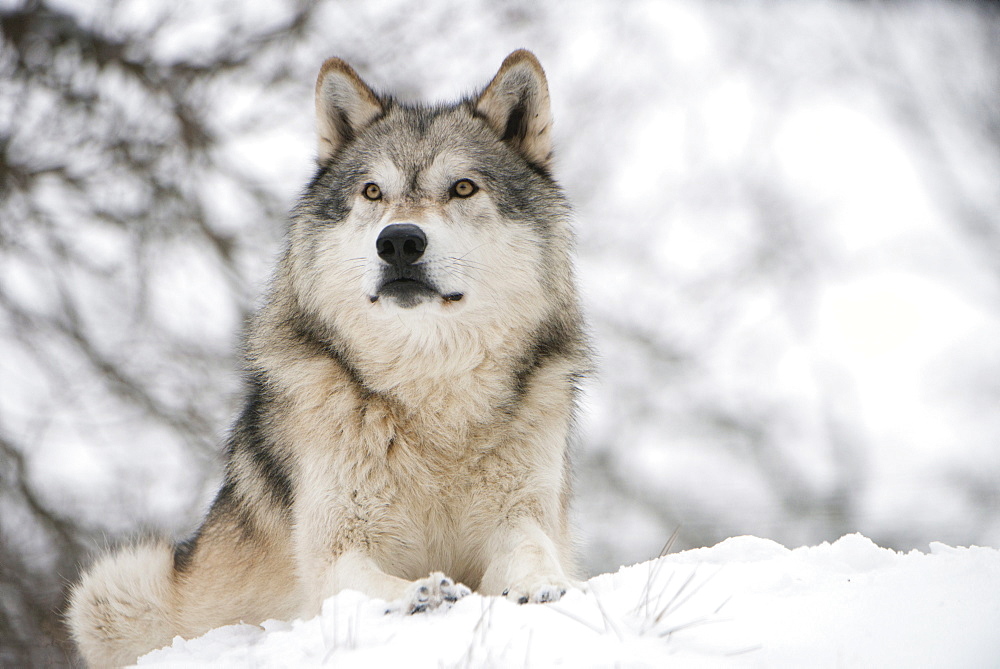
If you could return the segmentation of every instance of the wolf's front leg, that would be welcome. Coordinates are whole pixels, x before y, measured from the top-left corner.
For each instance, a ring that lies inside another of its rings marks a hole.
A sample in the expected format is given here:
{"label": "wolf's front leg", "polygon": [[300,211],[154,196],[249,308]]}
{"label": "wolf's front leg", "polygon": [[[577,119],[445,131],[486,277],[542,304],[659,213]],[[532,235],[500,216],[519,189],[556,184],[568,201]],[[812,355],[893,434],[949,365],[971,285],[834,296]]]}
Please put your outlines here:
{"label": "wolf's front leg", "polygon": [[524,520],[518,526],[502,528],[494,537],[494,556],[487,566],[480,589],[485,594],[505,596],[519,603],[540,603],[558,601],[570,588],[579,587],[567,575],[559,557],[559,552],[554,542],[536,522]]}
{"label": "wolf's front leg", "polygon": [[447,602],[453,602],[471,593],[470,589],[439,572],[433,572],[426,578],[410,581],[385,573],[372,558],[357,550],[352,550],[335,558],[325,571],[322,586],[316,589],[320,599],[312,603],[317,612],[324,599],[343,590],[357,590],[369,596],[389,601],[391,610],[406,613],[416,613],[436,608]]}

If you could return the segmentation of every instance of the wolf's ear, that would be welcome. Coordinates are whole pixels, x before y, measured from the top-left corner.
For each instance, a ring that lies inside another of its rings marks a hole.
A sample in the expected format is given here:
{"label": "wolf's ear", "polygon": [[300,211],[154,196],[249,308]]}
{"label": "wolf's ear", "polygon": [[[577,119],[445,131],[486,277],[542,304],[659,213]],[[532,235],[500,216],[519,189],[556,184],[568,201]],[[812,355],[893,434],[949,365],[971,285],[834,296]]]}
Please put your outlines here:
{"label": "wolf's ear", "polygon": [[374,92],[367,86],[347,63],[338,58],[330,58],[323,63],[317,79],[315,99],[318,137],[318,162],[322,164],[327,160],[347,141],[383,111],[382,103]]}
{"label": "wolf's ear", "polygon": [[549,167],[552,153],[550,100],[544,71],[534,54],[524,49],[511,53],[504,61],[495,77],[474,102],[475,109],[483,115],[504,141],[508,142],[528,160],[545,168]]}

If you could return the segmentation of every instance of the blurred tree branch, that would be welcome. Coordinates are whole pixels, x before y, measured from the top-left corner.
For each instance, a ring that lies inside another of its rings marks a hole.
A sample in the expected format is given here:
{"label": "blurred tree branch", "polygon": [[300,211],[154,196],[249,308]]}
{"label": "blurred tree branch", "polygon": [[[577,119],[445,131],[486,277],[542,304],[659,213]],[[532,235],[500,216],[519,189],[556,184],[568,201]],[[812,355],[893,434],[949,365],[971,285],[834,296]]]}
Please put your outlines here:
{"label": "blurred tree branch", "polygon": [[[30,0],[0,8],[0,335],[18,352],[5,365],[6,383],[47,381],[51,390],[47,405],[89,416],[94,396],[134,408],[146,424],[159,423],[206,464],[214,458],[217,436],[229,405],[209,376],[228,374],[234,363],[232,336],[219,340],[165,333],[149,301],[157,282],[148,265],[171,240],[193,239],[213,254],[230,300],[247,313],[255,283],[248,274],[263,241],[275,238],[287,204],[249,172],[231,163],[219,148],[229,135],[261,127],[257,110],[233,119],[237,127],[219,128],[213,95],[233,82],[252,78],[258,86],[282,85],[290,74],[286,58],[274,57],[308,29],[316,7],[311,2],[286,2],[282,17],[263,28],[236,22],[222,38],[178,57],[161,58],[156,49],[173,18],[168,12],[140,27],[117,22],[119,3],[112,2],[87,17],[42,0]],[[0,413],[0,654],[1,666],[54,666],[68,664],[72,655],[59,616],[64,588],[94,546],[106,543],[106,529],[62,508],[69,500],[42,493],[30,462],[46,429],[46,403],[15,407],[6,394]],[[238,236],[223,228],[205,205],[206,180],[220,174],[241,193],[246,226]],[[134,348],[145,343],[156,355],[136,355]],[[204,466],[193,475],[204,480],[212,470]],[[112,251],[92,247],[95,237]]]}

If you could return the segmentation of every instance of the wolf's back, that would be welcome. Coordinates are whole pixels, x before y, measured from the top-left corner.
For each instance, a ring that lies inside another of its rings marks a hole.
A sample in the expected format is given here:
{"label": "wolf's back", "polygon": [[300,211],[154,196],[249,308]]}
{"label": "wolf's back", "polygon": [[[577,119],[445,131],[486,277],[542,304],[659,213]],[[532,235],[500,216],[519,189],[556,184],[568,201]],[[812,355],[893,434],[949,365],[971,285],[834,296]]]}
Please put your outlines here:
{"label": "wolf's back", "polygon": [[165,542],[149,542],[121,550],[98,561],[72,591],[67,615],[69,626],[76,643],[89,667],[114,667],[133,664],[139,656],[153,649],[169,644],[175,633],[170,621],[173,617],[173,549]]}

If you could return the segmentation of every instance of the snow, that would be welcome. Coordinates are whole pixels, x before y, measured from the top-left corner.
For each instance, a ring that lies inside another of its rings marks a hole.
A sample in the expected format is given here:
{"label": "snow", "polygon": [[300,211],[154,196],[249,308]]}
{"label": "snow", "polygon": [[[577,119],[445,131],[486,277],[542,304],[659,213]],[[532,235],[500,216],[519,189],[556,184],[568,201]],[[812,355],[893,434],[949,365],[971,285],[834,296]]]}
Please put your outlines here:
{"label": "snow", "polygon": [[850,534],[833,543],[790,550],[773,541],[749,536],[730,538],[713,547],[685,551],[595,577],[554,604],[520,606],[497,597],[468,596],[448,608],[409,616],[386,612],[388,604],[349,590],[326,601],[321,616],[311,620],[222,627],[194,640],[175,639],[172,646],[140,657],[139,666],[369,667],[376,666],[440,667],[489,666],[655,667],[670,663],[685,667],[983,667],[1000,665],[1000,551],[990,548],[954,548],[933,542],[928,552],[901,553],[882,548],[860,534]]}

